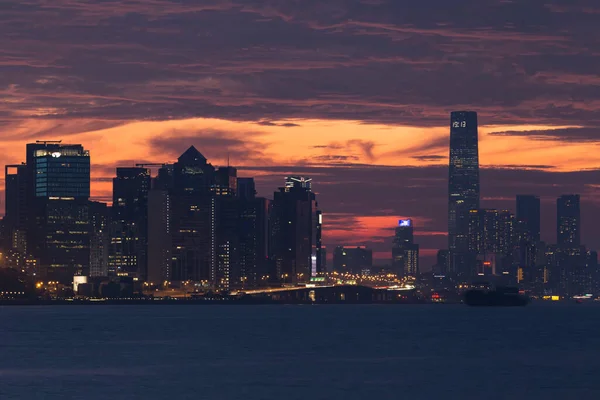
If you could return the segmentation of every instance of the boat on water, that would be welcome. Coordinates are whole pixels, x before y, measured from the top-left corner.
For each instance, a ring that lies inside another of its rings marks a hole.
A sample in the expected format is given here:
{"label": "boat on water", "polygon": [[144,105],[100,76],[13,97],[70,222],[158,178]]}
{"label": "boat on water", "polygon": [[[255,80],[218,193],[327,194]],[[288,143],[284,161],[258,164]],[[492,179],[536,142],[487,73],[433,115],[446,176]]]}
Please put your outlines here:
{"label": "boat on water", "polygon": [[479,289],[468,290],[464,295],[464,303],[470,306],[526,306],[530,301],[528,296],[520,294],[518,288],[504,287],[497,287],[494,289],[485,290]]}

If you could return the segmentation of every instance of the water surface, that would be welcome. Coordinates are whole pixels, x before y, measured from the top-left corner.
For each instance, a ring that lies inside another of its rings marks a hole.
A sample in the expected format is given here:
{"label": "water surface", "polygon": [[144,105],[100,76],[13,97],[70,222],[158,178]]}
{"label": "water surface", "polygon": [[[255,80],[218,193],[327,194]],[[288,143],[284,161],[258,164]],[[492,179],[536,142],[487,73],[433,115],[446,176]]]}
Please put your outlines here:
{"label": "water surface", "polygon": [[472,308],[456,305],[204,306],[76,306],[0,307],[0,399],[170,399],[371,399],[600,399],[600,306],[592,304],[536,304],[523,308]]}

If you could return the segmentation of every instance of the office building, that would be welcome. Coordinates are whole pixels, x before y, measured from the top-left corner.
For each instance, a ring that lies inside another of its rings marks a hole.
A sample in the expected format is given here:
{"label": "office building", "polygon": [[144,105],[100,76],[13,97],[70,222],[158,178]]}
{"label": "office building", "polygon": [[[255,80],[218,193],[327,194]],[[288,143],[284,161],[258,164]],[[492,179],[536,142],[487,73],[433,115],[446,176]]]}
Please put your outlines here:
{"label": "office building", "polygon": [[240,279],[237,284],[243,288],[248,288],[268,286],[271,272],[269,258],[269,218],[271,203],[269,199],[255,197],[254,182],[252,178],[238,178],[238,182],[243,181],[242,185],[238,184],[238,188],[243,189],[238,192],[240,204],[239,226],[238,230],[239,250],[239,275]]}
{"label": "office building", "polygon": [[470,267],[471,258],[469,254],[469,211],[479,209],[480,190],[479,177],[478,138],[478,122],[476,113],[469,111],[451,112],[449,171],[448,212],[449,269],[450,273],[461,278],[468,278],[471,272]]}
{"label": "office building", "polygon": [[513,248],[514,216],[508,211],[504,210],[500,211],[493,209],[479,209],[470,211],[469,228],[469,251],[478,254],[500,254],[506,256],[510,254]]}
{"label": "office building", "polygon": [[506,275],[510,274],[512,267],[514,224],[514,216],[507,210],[484,209],[470,210],[469,229],[469,250],[471,257],[475,259],[472,273],[479,275]]}
{"label": "office building", "polygon": [[580,195],[563,195],[557,199],[557,244],[559,248],[567,249],[578,248],[580,245],[581,224],[580,211]]}
{"label": "office building", "polygon": [[313,262],[311,274],[314,277],[319,275],[323,275],[326,271],[325,267],[323,263],[323,248],[322,235],[323,219],[323,215],[322,210],[316,209],[314,218],[315,224],[315,237],[313,242],[314,244],[311,259]]}
{"label": "office building", "polygon": [[541,232],[540,224],[540,210],[541,210],[539,197],[532,195],[516,195],[516,221],[524,226],[523,232],[527,234],[528,240],[534,243],[540,241],[540,230]]}
{"label": "office building", "polygon": [[89,208],[90,230],[90,270],[89,275],[92,277],[103,277],[108,276],[108,261],[110,237],[109,233],[110,223],[110,209],[106,203],[96,202],[89,201]]}
{"label": "office building", "polygon": [[26,187],[25,192],[27,212],[27,251],[39,260],[42,276],[70,284],[74,275],[89,275],[90,257],[90,240],[88,206],[90,191],[90,153],[80,145],[63,144],[59,141],[39,141],[34,143],[27,144],[25,173]]}
{"label": "office building", "polygon": [[448,250],[444,249],[439,249],[436,255],[436,263],[434,267],[434,275],[441,276],[446,276],[448,268]]}
{"label": "office building", "polygon": [[168,191],[159,187],[154,187],[149,191],[148,198],[148,264],[147,283],[156,284],[172,280],[172,260],[171,211],[171,205],[170,196]]}
{"label": "office building", "polygon": [[239,198],[244,199],[250,199],[255,198],[257,193],[256,190],[254,178],[250,178],[239,177],[237,180],[237,194]]}
{"label": "office building", "polygon": [[148,193],[150,189],[151,179],[149,170],[141,167],[116,168],[116,176],[113,180],[113,203],[111,213],[109,260],[108,264],[109,276],[117,276],[129,277],[139,280],[146,280],[147,273],[148,207]]}
{"label": "office building", "polygon": [[238,181],[237,174],[237,169],[233,167],[228,166],[226,167],[220,167],[216,170],[215,175],[215,182],[212,189],[215,195],[220,196],[235,196],[237,191],[237,185]]}
{"label": "office building", "polygon": [[350,274],[362,274],[364,273],[369,274],[373,266],[373,257],[372,250],[364,246],[359,246],[355,247],[349,246],[337,246],[334,251],[333,258],[333,267],[335,272]]}
{"label": "office building", "polygon": [[280,188],[278,192],[275,192],[272,208],[271,251],[271,258],[274,262],[275,274],[274,279],[279,282],[285,284],[308,281],[312,273],[313,257],[313,251],[315,244],[315,222],[317,206],[315,195],[311,190],[310,179],[303,177],[286,178],[285,187]]}
{"label": "office building", "polygon": [[164,188],[168,189],[171,215],[170,228],[170,236],[172,241],[171,254],[172,261],[169,273],[172,281],[197,281],[216,286],[218,285],[217,256],[216,220],[217,206],[215,198],[211,193],[211,189],[215,184],[215,169],[195,147],[191,146],[179,157],[177,162],[171,166],[165,165],[158,171],[157,188]]}
{"label": "office building", "polygon": [[24,256],[27,252],[27,240],[26,236],[27,214],[27,182],[26,177],[27,171],[25,163],[16,165],[5,165],[5,215],[3,221],[3,235],[2,246],[6,249],[11,249],[17,251]]}
{"label": "office building", "polygon": [[398,225],[395,230],[395,234],[392,246],[392,268],[394,272],[398,277],[407,278],[416,278],[419,274],[419,245],[414,242],[413,220],[409,219],[399,220]]}

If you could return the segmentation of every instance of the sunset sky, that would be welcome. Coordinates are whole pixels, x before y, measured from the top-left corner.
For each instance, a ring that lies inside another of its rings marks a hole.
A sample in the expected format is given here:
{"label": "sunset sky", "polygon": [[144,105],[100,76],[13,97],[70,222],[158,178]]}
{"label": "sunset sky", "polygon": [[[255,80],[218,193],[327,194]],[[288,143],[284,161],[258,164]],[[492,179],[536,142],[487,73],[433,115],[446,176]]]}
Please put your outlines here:
{"label": "sunset sky", "polygon": [[422,252],[422,268],[428,270],[438,249],[447,246],[447,173],[450,111],[467,109],[479,112],[482,206],[514,210],[515,194],[538,194],[542,199],[542,239],[555,242],[555,197],[566,192],[582,194],[583,242],[596,250],[600,246],[600,5],[596,0],[524,1],[500,0],[223,0],[213,1],[191,0],[4,0],[0,6],[0,161],[5,164],[25,161],[25,143],[43,139],[82,144],[92,152],[92,196],[108,202],[114,168],[141,162],[170,162],[193,143],[214,166],[225,165],[228,155],[241,176],[255,176],[260,196],[270,197],[288,173],[311,176],[325,220],[324,241],[330,250],[337,244],[369,245],[381,263],[389,258],[393,231],[399,218],[413,218]]}

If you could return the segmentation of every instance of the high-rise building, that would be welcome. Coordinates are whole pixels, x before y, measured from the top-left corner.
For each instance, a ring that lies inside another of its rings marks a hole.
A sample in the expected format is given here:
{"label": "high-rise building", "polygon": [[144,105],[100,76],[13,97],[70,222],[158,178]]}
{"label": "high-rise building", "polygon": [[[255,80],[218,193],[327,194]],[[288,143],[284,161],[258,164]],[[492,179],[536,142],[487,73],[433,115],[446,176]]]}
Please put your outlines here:
{"label": "high-rise building", "polygon": [[512,265],[514,222],[514,217],[509,211],[505,210],[500,211],[493,209],[479,209],[470,211],[469,231],[469,251],[475,260],[473,273],[475,272],[479,275],[506,275],[510,274]]}
{"label": "high-rise building", "polygon": [[218,196],[235,196],[237,192],[237,186],[238,182],[237,173],[237,169],[233,167],[228,166],[226,167],[219,167],[215,174],[215,183],[212,189],[214,193]]}
{"label": "high-rise building", "polygon": [[323,263],[323,254],[322,256],[323,249],[322,236],[323,214],[321,210],[317,209],[316,208],[314,222],[315,220],[315,237],[313,242],[314,244],[311,258],[312,262],[312,267],[311,276],[316,276],[324,274],[326,272],[325,267]]}
{"label": "high-rise building", "polygon": [[568,248],[578,248],[580,244],[581,221],[580,214],[580,195],[563,195],[557,199],[557,244],[559,248],[567,249]]}
{"label": "high-rise building", "polygon": [[478,209],[480,196],[478,148],[478,128],[477,113],[470,111],[451,112],[449,169],[448,214],[449,266],[449,272],[462,278],[467,278],[471,271],[471,258],[469,252],[469,211]]}
{"label": "high-rise building", "polygon": [[350,246],[337,246],[334,251],[333,256],[333,265],[334,271],[339,273],[360,274],[370,272],[373,266],[373,257],[372,250],[363,246],[354,247]]}
{"label": "high-rise building", "polygon": [[163,189],[159,187],[154,187],[149,191],[148,198],[148,268],[147,281],[152,284],[156,284],[172,280],[172,257],[171,214],[171,202],[168,190]]}
{"label": "high-rise building", "polygon": [[250,197],[240,197],[239,238],[239,270],[240,282],[242,287],[256,287],[267,286],[269,282],[270,269],[269,254],[269,212],[271,205],[270,200],[263,198],[256,198],[253,191]]}
{"label": "high-rise building", "polygon": [[312,275],[313,255],[315,235],[315,221],[317,205],[315,195],[311,190],[310,185],[311,180],[304,177],[286,178],[286,186],[275,192],[272,209],[271,239],[272,237],[271,258],[275,266],[275,279],[283,284],[308,281]]}
{"label": "high-rise building", "polygon": [[217,206],[215,198],[211,193],[211,189],[215,184],[215,169],[195,147],[191,146],[179,157],[177,162],[171,166],[165,165],[158,172],[157,187],[168,188],[171,214],[170,229],[170,234],[172,241],[171,253],[172,263],[169,273],[172,281],[201,281],[216,287],[218,283],[216,222]]}
{"label": "high-rise building", "polygon": [[516,221],[524,226],[530,240],[534,243],[540,241],[540,200],[538,196],[530,195],[516,195]]}
{"label": "high-rise building", "polygon": [[90,257],[90,240],[88,206],[90,191],[90,153],[80,145],[63,144],[59,141],[37,141],[39,142],[27,144],[25,173],[26,185],[25,193],[27,212],[27,251],[32,253],[39,260],[42,274],[49,278],[67,283],[72,282],[73,275],[89,275]]}
{"label": "high-rise building", "polygon": [[4,232],[2,245],[6,250],[11,249],[17,251],[23,255],[27,253],[26,227],[27,223],[27,181],[26,179],[27,171],[25,163],[16,165],[5,165],[5,213],[3,230]]}
{"label": "high-rise building", "polygon": [[436,258],[436,262],[434,270],[434,275],[444,276],[447,274],[448,264],[448,250],[444,249],[440,249],[437,253]]}
{"label": "high-rise building", "polygon": [[113,200],[110,233],[111,239],[108,268],[111,275],[125,276],[141,280],[146,280],[147,273],[148,208],[148,193],[150,189],[151,179],[149,170],[141,167],[116,168],[116,176],[113,180]]}
{"label": "high-rise building", "polygon": [[416,278],[419,274],[419,245],[414,242],[413,220],[409,219],[399,220],[398,226],[396,228],[392,248],[392,269],[399,277],[408,278]]}
{"label": "high-rise building", "polygon": [[509,211],[505,210],[500,211],[493,209],[479,209],[470,211],[469,230],[469,251],[478,254],[497,254],[505,256],[511,254],[513,247],[512,243],[514,224],[514,217]]}
{"label": "high-rise building", "polygon": [[109,208],[106,203],[96,202],[89,201],[89,208],[90,230],[90,276],[95,277],[99,276],[104,277],[108,275],[108,260],[110,237],[109,233],[110,221],[110,217]]}
{"label": "high-rise building", "polygon": [[242,199],[251,199],[256,197],[256,190],[254,178],[250,178],[239,177],[237,180],[237,195]]}

